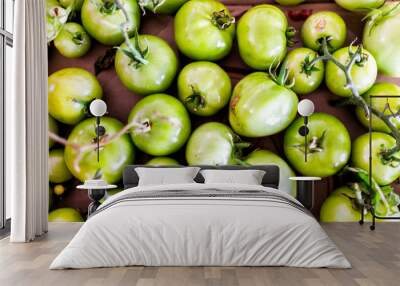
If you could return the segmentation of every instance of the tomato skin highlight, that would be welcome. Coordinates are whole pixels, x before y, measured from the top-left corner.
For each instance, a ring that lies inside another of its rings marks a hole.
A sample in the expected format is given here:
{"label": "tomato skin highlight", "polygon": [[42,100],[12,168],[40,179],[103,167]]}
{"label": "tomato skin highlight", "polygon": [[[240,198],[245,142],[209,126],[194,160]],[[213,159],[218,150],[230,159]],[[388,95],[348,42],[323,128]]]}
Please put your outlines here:
{"label": "tomato skin highlight", "polygon": [[288,127],[291,122],[295,119],[297,112],[298,99],[296,94],[288,88],[280,86],[271,79],[268,74],[261,72],[255,72],[244,77],[234,88],[230,102],[229,109],[229,122],[235,132],[241,136],[252,137],[260,137],[272,135],[280,132]]}
{"label": "tomato skin highlight", "polygon": [[[284,151],[288,160],[295,169],[301,174],[305,176],[329,177],[339,172],[347,163],[350,158],[351,148],[351,140],[348,131],[341,121],[332,115],[324,113],[315,113],[309,117],[308,126],[309,132],[307,139],[309,148],[308,149],[307,162],[305,162],[304,148],[305,138],[299,132],[300,127],[304,125],[304,119],[300,118],[296,119],[285,132],[284,137]],[[310,149],[311,142],[315,142],[313,150]]]}
{"label": "tomato skin highlight", "polygon": [[[124,37],[121,28],[121,24],[128,22],[123,12],[121,9],[117,8],[117,4],[113,1],[93,0],[84,0],[81,10],[81,17],[82,23],[85,29],[94,39],[103,44],[112,46],[121,44],[124,40]],[[136,0],[120,0],[120,2],[127,12],[130,22],[129,30],[128,32],[129,36],[133,36],[135,30],[139,30],[140,20],[140,9]]]}
{"label": "tomato skin highlight", "polygon": [[192,62],[184,67],[181,71],[178,77],[178,95],[180,99],[191,113],[201,116],[210,116],[215,114],[228,104],[231,94],[231,81],[227,73],[215,63],[209,62]]}
{"label": "tomato skin highlight", "polygon": [[[359,65],[357,63],[353,65],[350,73],[355,86],[359,93],[361,95],[369,90],[374,84],[377,78],[378,71],[376,62],[374,58],[367,50],[363,49],[363,54],[367,56],[367,60],[363,63]],[[352,91],[348,88],[345,74],[337,65],[330,61],[326,65],[325,80],[327,87],[333,94],[344,97],[349,97],[352,95]],[[350,60],[349,48],[346,47],[336,51],[333,55],[333,57],[343,64],[347,64]],[[352,51],[355,52],[357,48],[353,46]]]}
{"label": "tomato skin highlight", "polygon": [[174,19],[175,39],[177,45],[180,51],[186,56],[194,60],[214,61],[219,60],[228,55],[231,50],[235,33],[235,24],[231,23],[226,27],[222,28],[212,22],[214,13],[222,12],[228,17],[232,17],[228,9],[220,2],[212,0],[192,0],[185,3],[178,11]]}
{"label": "tomato skin highlight", "polygon": [[[149,48],[145,58],[149,63],[136,65],[132,61],[122,50],[127,48],[126,42],[122,44],[116,54],[115,59],[115,69],[118,76],[124,85],[126,87],[131,91],[141,95],[145,95],[163,92],[171,85],[178,69],[178,60],[174,51],[166,41],[158,37],[151,35],[139,35],[139,41],[143,46]],[[133,45],[135,42],[135,38],[131,38],[130,41]]]}
{"label": "tomato skin highlight", "polygon": [[347,33],[347,29],[346,24],[341,16],[334,12],[330,11],[320,11],[309,16],[304,23],[301,30],[301,36],[304,46],[316,51],[320,51],[320,46],[319,42],[322,38],[326,37],[330,37],[329,45],[329,49],[331,52],[335,51],[340,48],[345,44]]}
{"label": "tomato skin highlight", "polygon": [[284,58],[287,52],[288,40],[286,34],[288,27],[287,19],[282,10],[275,6],[267,4],[255,6],[247,11],[239,20],[237,30],[237,36],[239,52],[241,57],[246,64],[252,68],[258,70],[265,70],[272,66],[278,65]]}

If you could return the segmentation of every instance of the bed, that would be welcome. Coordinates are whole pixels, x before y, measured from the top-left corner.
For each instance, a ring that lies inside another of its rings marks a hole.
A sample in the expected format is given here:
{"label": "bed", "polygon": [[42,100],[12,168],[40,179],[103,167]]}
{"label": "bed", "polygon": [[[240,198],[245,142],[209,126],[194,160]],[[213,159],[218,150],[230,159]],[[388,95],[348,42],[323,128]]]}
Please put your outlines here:
{"label": "bed", "polygon": [[198,166],[202,170],[216,169],[221,170],[242,170],[255,169],[265,171],[260,185],[254,185],[231,183],[205,183],[202,175],[198,173],[194,179],[194,183],[160,185],[138,186],[139,177],[136,171],[139,166],[126,166],[123,178],[125,190],[107,199],[87,221],[68,245],[52,262],[50,269],[109,267],[141,265],[148,266],[270,266],[350,268],[350,263],[327,235],[312,215],[296,200],[286,193],[278,190],[279,180],[279,168],[273,165],[248,167],[234,166]]}

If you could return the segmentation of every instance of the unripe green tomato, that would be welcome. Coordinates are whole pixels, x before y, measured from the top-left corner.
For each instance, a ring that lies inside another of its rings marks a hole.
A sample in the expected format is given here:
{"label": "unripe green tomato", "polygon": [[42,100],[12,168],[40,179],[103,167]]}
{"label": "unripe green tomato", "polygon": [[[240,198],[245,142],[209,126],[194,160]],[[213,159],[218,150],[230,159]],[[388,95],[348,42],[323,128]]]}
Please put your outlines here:
{"label": "unripe green tomato", "polygon": [[65,24],[55,39],[54,44],[57,49],[63,57],[72,58],[76,58],[84,56],[90,49],[91,45],[91,40],[89,36],[81,25],[77,23],[70,22]]}
{"label": "unripe green tomato", "polygon": [[231,81],[227,73],[215,63],[209,62],[194,62],[185,66],[180,73],[178,77],[178,94],[180,99],[191,113],[201,116],[209,116],[213,115],[222,109],[229,101],[231,94]]}
{"label": "unripe green tomato", "polygon": [[[151,35],[138,35],[141,47],[149,49],[144,59],[148,62],[142,64],[134,62],[134,61],[122,51],[127,48],[126,43],[123,43],[118,50],[115,57],[115,71],[125,87],[134,92],[141,95],[147,95],[162,92],[169,88],[175,77],[178,67],[178,60],[174,51],[166,41],[159,37]],[[136,44],[134,36],[130,41],[132,45]]]}
{"label": "unripe green tomato", "polygon": [[190,135],[191,125],[189,115],[183,104],[175,97],[165,94],[155,94],[142,98],[132,109],[129,116],[128,122],[134,122],[136,126],[131,129],[130,135],[134,143],[139,149],[148,154],[155,156],[165,156],[173,153],[179,150],[185,143]]}
{"label": "unripe green tomato", "polygon": [[48,221],[51,222],[82,222],[84,221],[81,215],[77,210],[70,208],[60,208],[50,212],[48,216]]}
{"label": "unripe green tomato", "polygon": [[[355,62],[350,72],[354,85],[360,95],[361,95],[370,89],[374,84],[377,78],[378,70],[376,62],[373,56],[368,51],[364,49],[362,54],[366,58],[360,63]],[[348,85],[345,73],[336,64],[329,60],[326,66],[325,79],[326,84],[329,90],[336,95],[344,97],[349,97],[353,94]],[[351,56],[349,52],[349,48],[345,47],[337,51],[333,55],[334,58],[344,65],[349,63]],[[357,47],[352,47],[352,52],[356,51]]]}
{"label": "unripe green tomato", "polygon": [[320,11],[309,16],[304,23],[301,30],[301,35],[303,42],[305,46],[314,50],[319,51],[321,47],[320,42],[322,38],[330,38],[329,43],[329,50],[332,52],[342,47],[345,43],[347,32],[346,24],[341,16],[334,12],[330,11]]}
{"label": "unripe green tomato", "polygon": [[[400,87],[394,83],[384,82],[377,83],[363,95],[364,100],[369,104],[375,109],[382,112],[387,116],[390,116],[389,121],[398,129],[400,129],[400,117],[392,114],[400,110],[400,98],[385,98],[387,95],[400,96]],[[389,133],[391,132],[388,126],[379,118],[375,115],[372,114],[372,130],[384,132]],[[356,110],[356,114],[361,123],[366,127],[369,128],[369,121],[363,109],[357,106]],[[378,97],[380,98],[370,98],[370,96]],[[389,105],[390,109],[387,108]]]}
{"label": "unripe green tomato", "polygon": [[67,181],[71,179],[72,175],[68,169],[65,162],[64,157],[64,150],[62,149],[54,149],[49,152],[48,162],[49,166],[49,181],[53,183],[62,183]]}
{"label": "unripe green tomato", "polygon": [[157,157],[153,158],[146,163],[146,165],[155,166],[171,166],[180,165],[179,162],[174,159],[167,157]]}
{"label": "unripe green tomato", "polygon": [[307,71],[304,68],[307,57],[311,61],[319,55],[314,51],[307,48],[297,48],[289,52],[281,68],[288,69],[289,80],[295,82],[291,89],[297,94],[304,95],[310,93],[314,91],[319,87],[322,82],[324,78],[324,73],[325,69],[324,64],[322,61],[317,62],[311,70],[309,67]]}
{"label": "unripe green tomato", "polygon": [[103,93],[102,87],[94,75],[82,68],[65,68],[55,72],[48,77],[48,107],[50,116],[63,123],[72,125],[76,124],[84,118],[89,105],[94,99],[101,98]]}
{"label": "unripe green tomato", "polygon": [[[372,157],[372,176],[377,183],[382,186],[392,184],[400,175],[400,165],[396,161],[392,162],[388,162],[384,160],[381,154],[384,150],[388,150],[392,148],[396,145],[396,140],[389,134],[378,132],[372,132],[372,149],[371,153]],[[370,154],[369,141],[369,133],[362,135],[355,139],[352,145],[352,162],[353,166],[369,171],[369,158]],[[400,152],[393,154],[399,159]]]}
{"label": "unripe green tomato", "polygon": [[276,0],[274,1],[282,5],[286,6],[290,6],[297,5],[301,3],[305,2],[305,0]]}

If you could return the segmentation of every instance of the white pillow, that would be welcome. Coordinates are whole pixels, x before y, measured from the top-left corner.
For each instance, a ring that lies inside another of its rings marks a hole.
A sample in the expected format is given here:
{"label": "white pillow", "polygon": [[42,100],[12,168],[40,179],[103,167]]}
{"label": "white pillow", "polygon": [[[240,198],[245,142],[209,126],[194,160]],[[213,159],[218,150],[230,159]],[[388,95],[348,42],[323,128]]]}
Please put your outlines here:
{"label": "white pillow", "polygon": [[139,179],[138,186],[154,185],[177,184],[195,183],[194,179],[201,168],[195,167],[171,168],[154,168],[138,167],[134,169],[138,175]]}
{"label": "white pillow", "polygon": [[200,172],[204,178],[205,184],[214,183],[229,183],[238,184],[257,185],[261,185],[264,176],[267,172],[260,170],[223,170],[208,169],[200,171]]}

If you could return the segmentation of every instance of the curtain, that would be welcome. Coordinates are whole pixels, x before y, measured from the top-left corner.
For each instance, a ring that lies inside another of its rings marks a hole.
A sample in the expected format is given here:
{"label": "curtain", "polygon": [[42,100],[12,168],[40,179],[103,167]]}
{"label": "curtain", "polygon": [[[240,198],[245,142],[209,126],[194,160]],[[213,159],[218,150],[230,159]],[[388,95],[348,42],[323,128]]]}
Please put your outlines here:
{"label": "curtain", "polygon": [[45,18],[45,0],[19,0],[15,2],[14,45],[14,55],[15,63],[13,77],[13,94],[6,99],[6,187],[11,189],[11,231],[10,242],[29,242],[47,231],[48,199],[48,144],[47,79],[47,48]]}

